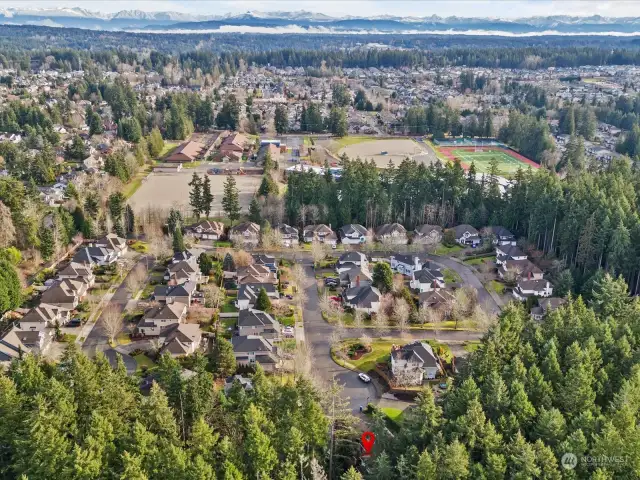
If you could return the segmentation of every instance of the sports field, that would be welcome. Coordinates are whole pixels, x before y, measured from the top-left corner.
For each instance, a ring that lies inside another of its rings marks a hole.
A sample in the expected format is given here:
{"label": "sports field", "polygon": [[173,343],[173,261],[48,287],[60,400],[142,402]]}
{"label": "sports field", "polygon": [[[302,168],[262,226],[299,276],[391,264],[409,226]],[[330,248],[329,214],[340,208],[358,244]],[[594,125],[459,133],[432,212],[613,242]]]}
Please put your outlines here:
{"label": "sports field", "polygon": [[437,150],[450,160],[459,159],[464,169],[467,170],[473,162],[478,173],[489,173],[491,161],[495,159],[498,164],[499,174],[509,176],[515,174],[519,168],[525,169],[528,167],[539,168],[539,165],[514,151],[498,147],[484,147],[480,150],[475,147],[441,147]]}

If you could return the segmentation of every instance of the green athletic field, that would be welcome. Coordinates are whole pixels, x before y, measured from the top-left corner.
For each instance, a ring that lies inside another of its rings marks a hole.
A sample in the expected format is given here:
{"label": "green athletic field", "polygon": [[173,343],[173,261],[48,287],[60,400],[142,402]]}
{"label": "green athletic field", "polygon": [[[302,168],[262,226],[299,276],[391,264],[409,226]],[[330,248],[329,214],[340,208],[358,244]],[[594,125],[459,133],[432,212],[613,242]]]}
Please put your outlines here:
{"label": "green athletic field", "polygon": [[490,170],[490,163],[493,159],[497,160],[499,172],[504,175],[511,175],[516,173],[519,168],[527,169],[528,165],[502,151],[473,151],[459,149],[451,152],[455,157],[459,158],[464,167],[468,168],[474,162],[477,173],[488,173]]}

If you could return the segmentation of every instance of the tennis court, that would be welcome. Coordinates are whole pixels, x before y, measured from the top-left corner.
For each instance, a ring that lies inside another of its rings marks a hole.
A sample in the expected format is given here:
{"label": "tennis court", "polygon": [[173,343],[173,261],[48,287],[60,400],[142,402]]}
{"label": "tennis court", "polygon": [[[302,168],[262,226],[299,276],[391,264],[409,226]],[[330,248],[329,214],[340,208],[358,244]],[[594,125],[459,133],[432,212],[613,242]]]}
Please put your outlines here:
{"label": "tennis court", "polygon": [[498,147],[440,147],[438,151],[451,160],[458,158],[466,171],[473,162],[478,173],[489,173],[491,161],[495,159],[498,164],[498,169],[500,174],[509,176],[515,174],[519,168],[525,169],[528,167],[539,168],[538,164],[511,150]]}

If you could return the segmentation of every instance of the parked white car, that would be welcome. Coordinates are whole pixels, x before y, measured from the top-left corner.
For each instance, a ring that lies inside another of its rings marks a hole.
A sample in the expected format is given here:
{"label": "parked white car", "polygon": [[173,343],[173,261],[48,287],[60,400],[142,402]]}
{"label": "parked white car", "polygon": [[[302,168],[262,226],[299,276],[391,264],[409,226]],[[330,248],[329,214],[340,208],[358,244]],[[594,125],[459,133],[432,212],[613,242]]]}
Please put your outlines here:
{"label": "parked white car", "polygon": [[367,375],[363,373],[360,373],[358,376],[362,381],[366,383],[370,383],[371,382],[371,378]]}

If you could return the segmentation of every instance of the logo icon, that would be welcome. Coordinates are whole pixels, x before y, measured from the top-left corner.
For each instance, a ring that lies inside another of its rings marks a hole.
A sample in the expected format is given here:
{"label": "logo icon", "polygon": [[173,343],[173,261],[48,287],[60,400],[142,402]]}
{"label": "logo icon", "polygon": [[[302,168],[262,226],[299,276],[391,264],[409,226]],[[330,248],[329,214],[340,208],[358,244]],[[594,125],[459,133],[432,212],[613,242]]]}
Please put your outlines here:
{"label": "logo icon", "polygon": [[361,438],[361,442],[366,456],[370,455],[370,453],[374,445],[375,441],[375,435],[373,432],[367,431],[362,434]]}
{"label": "logo icon", "polygon": [[561,460],[561,464],[563,468],[569,470],[574,469],[577,465],[578,461],[576,455],[572,453],[566,453],[562,456]]}

